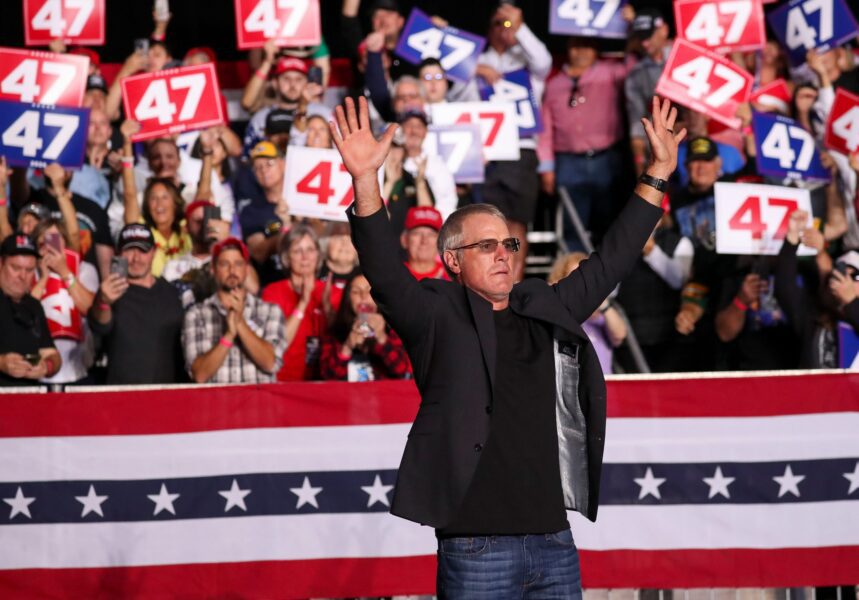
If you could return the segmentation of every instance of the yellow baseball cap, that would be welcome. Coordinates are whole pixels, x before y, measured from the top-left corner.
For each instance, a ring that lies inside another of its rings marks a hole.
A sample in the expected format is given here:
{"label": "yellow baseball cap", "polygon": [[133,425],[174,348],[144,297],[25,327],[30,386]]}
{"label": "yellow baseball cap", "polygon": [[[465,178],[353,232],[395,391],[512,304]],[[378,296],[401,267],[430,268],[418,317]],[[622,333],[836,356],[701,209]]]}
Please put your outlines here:
{"label": "yellow baseball cap", "polygon": [[253,160],[259,158],[280,158],[280,153],[274,144],[268,141],[259,141],[252,149],[250,153],[250,158]]}

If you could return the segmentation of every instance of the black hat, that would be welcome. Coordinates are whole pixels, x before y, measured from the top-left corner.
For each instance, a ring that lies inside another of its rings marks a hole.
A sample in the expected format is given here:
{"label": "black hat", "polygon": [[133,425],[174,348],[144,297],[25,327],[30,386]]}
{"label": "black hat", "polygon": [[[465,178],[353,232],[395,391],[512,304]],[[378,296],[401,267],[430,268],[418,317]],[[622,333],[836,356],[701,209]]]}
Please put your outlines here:
{"label": "black hat", "polygon": [[119,252],[129,248],[137,248],[144,252],[150,251],[155,245],[153,234],[147,226],[137,223],[132,223],[123,227],[119,234],[117,246]]}
{"label": "black hat", "polygon": [[699,161],[709,161],[718,157],[718,150],[716,145],[710,138],[704,137],[699,137],[689,141],[689,144],[686,162]]}
{"label": "black hat", "polygon": [[395,0],[375,0],[371,5],[370,12],[370,16],[378,10],[383,10],[394,11],[399,13],[400,11],[399,3]]}
{"label": "black hat", "polygon": [[102,91],[105,93],[108,93],[108,89],[105,81],[103,77],[99,74],[92,74],[87,77],[86,86],[86,92],[94,89]]}
{"label": "black hat", "polygon": [[657,28],[665,24],[664,18],[660,10],[653,8],[644,8],[637,12],[635,17],[630,27],[630,36],[645,39],[650,37]]}
{"label": "black hat", "polygon": [[425,124],[423,125],[428,125],[428,118],[426,114],[423,110],[419,109],[412,108],[406,110],[402,112],[397,115],[397,123],[401,124],[411,118],[417,118],[421,120]]}
{"label": "black hat", "polygon": [[294,122],[294,112],[282,109],[272,109],[266,117],[264,131],[266,136],[284,133],[289,134]]}
{"label": "black hat", "polygon": [[11,256],[24,255],[38,257],[38,252],[35,245],[29,236],[18,231],[17,233],[7,236],[0,245],[0,256],[6,257]]}

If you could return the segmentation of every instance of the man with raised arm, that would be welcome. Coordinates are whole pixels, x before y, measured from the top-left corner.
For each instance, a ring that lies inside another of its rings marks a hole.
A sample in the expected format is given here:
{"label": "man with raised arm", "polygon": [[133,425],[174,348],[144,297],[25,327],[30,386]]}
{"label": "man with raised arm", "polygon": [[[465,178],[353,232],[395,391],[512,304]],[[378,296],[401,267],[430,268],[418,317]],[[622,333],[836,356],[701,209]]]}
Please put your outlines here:
{"label": "man with raised arm", "polygon": [[333,139],[353,180],[356,201],[348,210],[354,243],[380,310],[405,343],[422,400],[402,458],[391,513],[435,528],[438,539],[438,598],[581,597],[578,556],[564,509],[576,510],[591,520],[596,519],[605,430],[606,389],[596,354],[581,326],[633,266],[660,217],[663,190],[676,165],[677,147],[686,131],[673,132],[677,111],[654,97],[652,120],[642,119],[654,157],[619,218],[606,234],[601,248],[570,275],[553,286],[532,278],[514,285],[510,257],[519,247],[500,211],[489,205],[472,205],[455,211],[442,226],[438,242],[439,252],[454,282],[435,279],[414,280],[398,257],[396,240],[380,196],[377,176],[397,127],[392,125],[377,142],[371,133],[365,98],[360,98],[358,111],[351,99],[336,109],[337,126],[331,124]]}

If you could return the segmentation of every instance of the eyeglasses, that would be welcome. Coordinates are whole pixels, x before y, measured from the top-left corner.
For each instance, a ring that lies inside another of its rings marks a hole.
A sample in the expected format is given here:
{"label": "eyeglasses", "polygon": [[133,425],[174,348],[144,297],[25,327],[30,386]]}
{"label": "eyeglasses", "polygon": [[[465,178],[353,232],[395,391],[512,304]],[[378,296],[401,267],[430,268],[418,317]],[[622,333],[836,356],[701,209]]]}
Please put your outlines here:
{"label": "eyeglasses", "polygon": [[427,73],[422,76],[422,79],[426,81],[440,81],[444,79],[444,74],[440,73],[437,73],[433,74]]}
{"label": "eyeglasses", "polygon": [[578,105],[586,102],[586,98],[580,94],[579,87],[579,77],[571,77],[572,85],[568,102],[570,108],[574,108]]}
{"label": "eyeglasses", "polygon": [[476,248],[482,253],[486,254],[495,253],[499,243],[509,252],[514,253],[518,252],[520,248],[520,239],[511,237],[503,240],[490,239],[486,239],[473,243],[450,249],[455,251]]}

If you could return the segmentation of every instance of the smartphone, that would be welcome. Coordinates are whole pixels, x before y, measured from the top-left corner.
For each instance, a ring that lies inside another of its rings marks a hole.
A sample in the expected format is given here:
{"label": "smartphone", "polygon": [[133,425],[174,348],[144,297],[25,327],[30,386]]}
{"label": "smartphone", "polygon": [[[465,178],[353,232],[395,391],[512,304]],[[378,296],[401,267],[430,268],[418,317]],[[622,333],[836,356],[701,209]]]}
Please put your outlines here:
{"label": "smartphone", "polygon": [[110,273],[119,275],[122,278],[128,278],[128,259],[124,257],[120,256],[114,256],[111,260],[110,269]]}
{"label": "smartphone", "polygon": [[36,366],[40,363],[41,359],[41,355],[38,353],[32,353],[24,355],[24,359],[28,361],[32,366]]}
{"label": "smartphone", "polygon": [[203,207],[203,229],[206,241],[211,241],[215,239],[209,232],[209,222],[212,220],[221,220],[221,208],[217,206],[207,206],[209,205]]}
{"label": "smartphone", "polygon": [[317,66],[314,66],[309,68],[308,75],[308,83],[314,83],[320,85],[322,84],[322,77],[323,75],[321,67]]}
{"label": "smartphone", "polygon": [[144,38],[140,38],[134,40],[134,47],[135,51],[145,56],[148,54],[149,48],[150,43],[148,39]]}
{"label": "smartphone", "polygon": [[45,244],[53,248],[59,252],[62,252],[60,238],[60,234],[57,232],[48,232],[45,236]]}
{"label": "smartphone", "polygon": [[155,19],[159,21],[164,21],[168,19],[170,14],[169,4],[169,0],[155,0],[153,8],[155,15]]}

